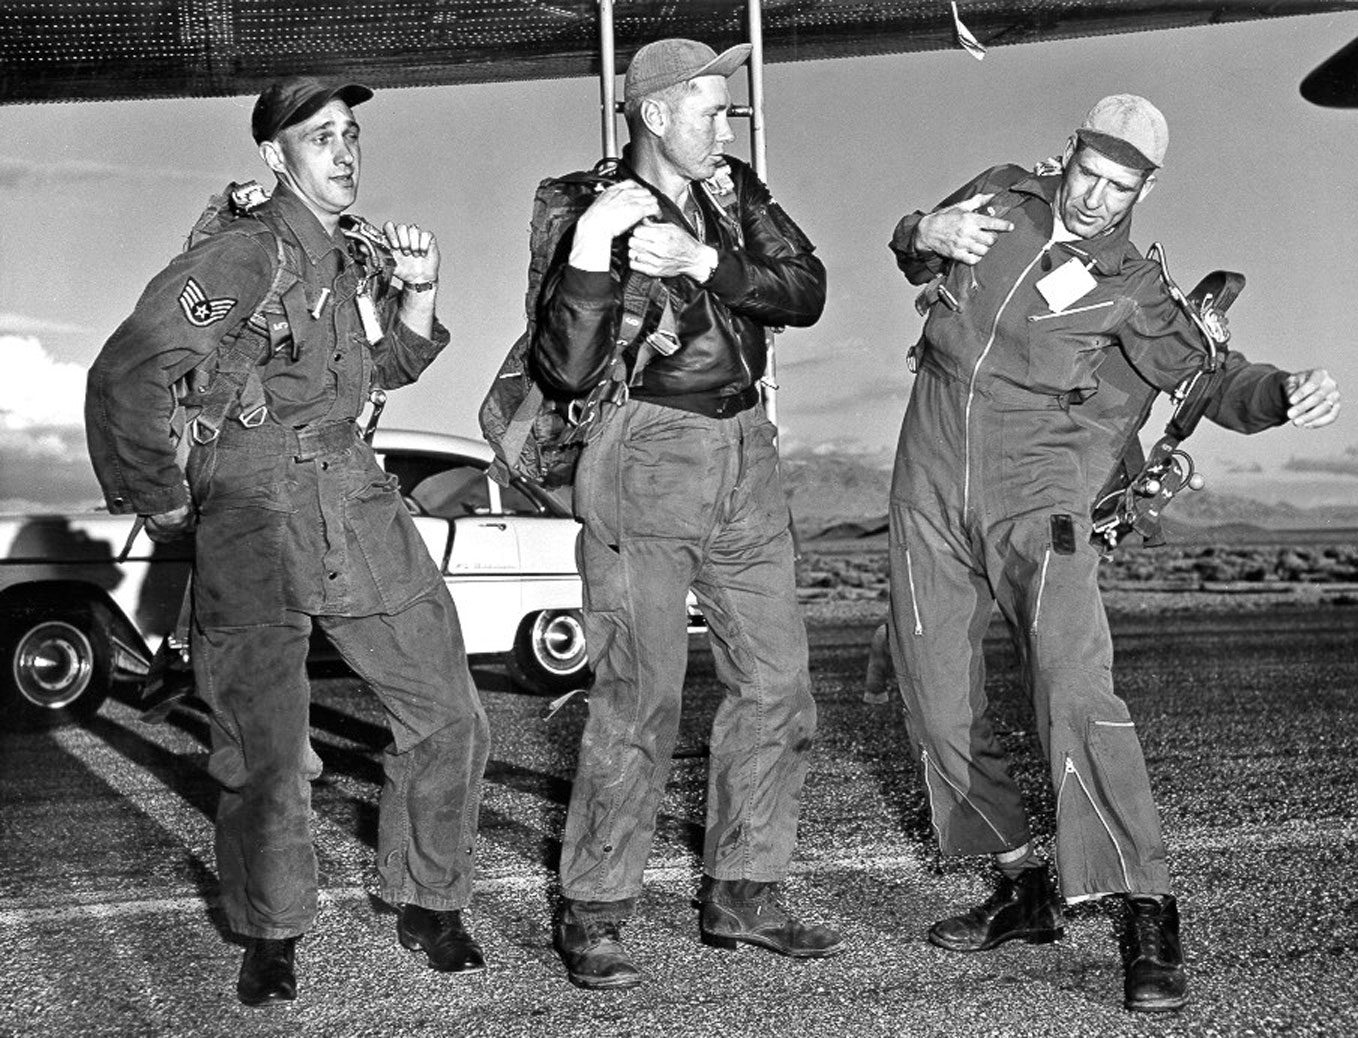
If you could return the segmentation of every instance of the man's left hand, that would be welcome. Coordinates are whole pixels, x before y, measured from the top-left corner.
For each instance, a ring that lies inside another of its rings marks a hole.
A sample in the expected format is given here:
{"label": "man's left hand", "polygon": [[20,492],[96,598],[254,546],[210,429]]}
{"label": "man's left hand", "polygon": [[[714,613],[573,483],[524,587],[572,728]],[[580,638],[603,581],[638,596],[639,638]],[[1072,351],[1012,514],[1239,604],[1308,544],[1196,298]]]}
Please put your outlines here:
{"label": "man's left hand", "polygon": [[403,282],[418,284],[437,281],[440,259],[437,241],[434,235],[414,224],[396,224],[390,221],[384,224],[383,230],[395,261],[394,275]]}
{"label": "man's left hand", "polygon": [[667,277],[686,274],[699,280],[705,279],[714,268],[717,256],[715,249],[700,242],[682,228],[672,223],[639,223],[633,230],[628,242],[629,262],[631,268],[652,277]]}
{"label": "man's left hand", "polygon": [[1293,425],[1304,428],[1317,428],[1330,424],[1337,418],[1340,408],[1340,392],[1334,379],[1323,369],[1314,369],[1288,375],[1285,385],[1288,405],[1287,418]]}

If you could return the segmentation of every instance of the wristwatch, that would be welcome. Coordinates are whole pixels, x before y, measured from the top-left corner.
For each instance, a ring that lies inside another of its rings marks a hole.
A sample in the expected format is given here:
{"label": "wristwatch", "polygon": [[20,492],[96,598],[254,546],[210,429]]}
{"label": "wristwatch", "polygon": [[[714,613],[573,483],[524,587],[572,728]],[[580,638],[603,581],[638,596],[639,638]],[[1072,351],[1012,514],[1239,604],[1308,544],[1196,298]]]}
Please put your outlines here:
{"label": "wristwatch", "polygon": [[437,278],[424,282],[411,282],[407,281],[403,283],[404,289],[416,292],[422,292],[432,290],[438,283],[438,279]]}

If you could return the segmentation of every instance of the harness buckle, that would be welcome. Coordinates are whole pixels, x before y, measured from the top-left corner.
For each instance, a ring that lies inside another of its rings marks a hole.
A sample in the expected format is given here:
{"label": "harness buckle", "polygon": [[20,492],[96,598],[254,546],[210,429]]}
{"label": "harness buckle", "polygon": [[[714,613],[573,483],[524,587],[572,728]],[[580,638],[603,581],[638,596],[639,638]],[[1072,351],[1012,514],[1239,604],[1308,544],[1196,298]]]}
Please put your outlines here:
{"label": "harness buckle", "polygon": [[256,428],[260,426],[267,420],[268,414],[268,410],[266,404],[261,404],[249,411],[241,414],[238,419],[242,426],[248,429]]}

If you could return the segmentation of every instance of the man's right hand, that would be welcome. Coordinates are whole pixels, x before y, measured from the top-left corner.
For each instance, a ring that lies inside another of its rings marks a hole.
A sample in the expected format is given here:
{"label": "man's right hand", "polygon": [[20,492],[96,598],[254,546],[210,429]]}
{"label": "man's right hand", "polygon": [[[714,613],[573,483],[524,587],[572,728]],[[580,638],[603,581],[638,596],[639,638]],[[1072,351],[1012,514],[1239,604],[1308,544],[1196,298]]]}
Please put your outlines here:
{"label": "man's right hand", "polygon": [[923,216],[915,227],[914,248],[919,253],[929,252],[973,266],[988,252],[1000,235],[1013,229],[1013,222],[976,211],[988,203],[995,196],[991,193],[972,197],[952,206]]}
{"label": "man's right hand", "polygon": [[581,216],[576,225],[569,261],[570,265],[582,270],[604,272],[609,271],[612,241],[646,218],[660,216],[659,202],[652,192],[634,181],[624,181],[604,189]]}
{"label": "man's right hand", "polygon": [[155,543],[166,543],[187,535],[194,529],[194,518],[190,506],[184,505],[170,511],[145,516],[145,527],[148,537]]}

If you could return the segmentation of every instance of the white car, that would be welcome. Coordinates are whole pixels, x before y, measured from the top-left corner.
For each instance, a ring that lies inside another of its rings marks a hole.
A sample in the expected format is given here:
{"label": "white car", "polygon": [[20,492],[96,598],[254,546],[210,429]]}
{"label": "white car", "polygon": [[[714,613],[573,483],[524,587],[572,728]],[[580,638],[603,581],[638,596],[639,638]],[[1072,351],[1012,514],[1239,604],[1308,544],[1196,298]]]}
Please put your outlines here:
{"label": "white car", "polygon": [[[468,655],[503,659],[511,679],[528,691],[553,694],[581,686],[588,679],[579,576],[573,555],[578,529],[566,499],[524,482],[503,489],[487,476],[492,450],[481,440],[443,434],[379,429],[372,444],[382,466],[398,477],[406,504],[458,607]],[[124,563],[115,562],[133,527],[132,517],[94,513],[0,517],[0,726],[51,722],[94,712],[116,678],[144,677],[152,655],[174,627],[189,567],[189,544],[155,545],[141,532]],[[690,594],[690,631],[700,630],[703,623]]]}

